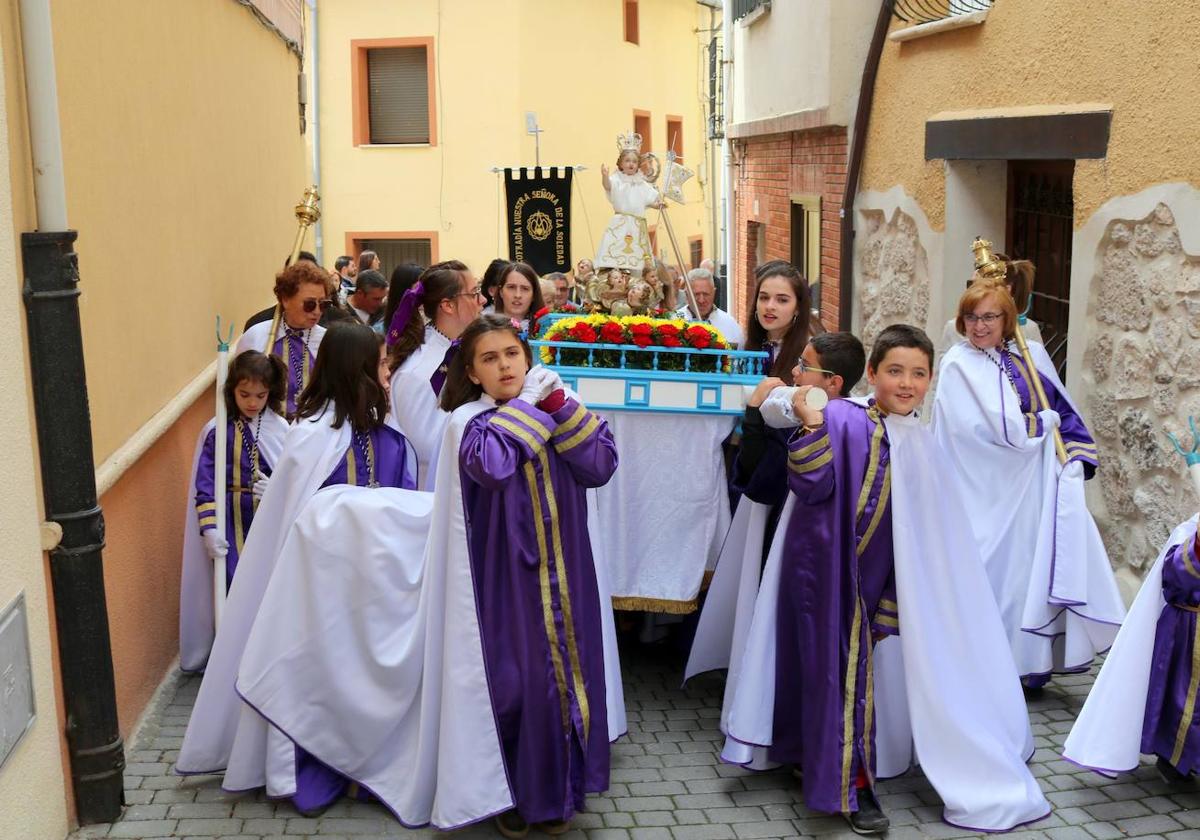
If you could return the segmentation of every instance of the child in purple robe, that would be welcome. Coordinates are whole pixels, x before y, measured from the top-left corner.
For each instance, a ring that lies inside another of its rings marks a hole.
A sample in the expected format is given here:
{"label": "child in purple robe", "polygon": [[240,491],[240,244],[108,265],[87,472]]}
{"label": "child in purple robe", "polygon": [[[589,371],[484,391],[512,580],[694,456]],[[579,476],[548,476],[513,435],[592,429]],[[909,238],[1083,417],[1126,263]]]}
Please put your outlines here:
{"label": "child in purple robe", "polygon": [[[384,338],[361,322],[338,323],[327,332],[312,372],[312,379],[297,400],[297,421],[313,420],[333,414],[331,427],[338,430],[346,423],[350,428],[350,444],[320,488],[346,484],[368,488],[389,487],[416,490],[416,481],[407,466],[406,440],[401,433],[384,423],[389,407],[381,356]],[[296,792],[292,799],[296,809],[306,816],[319,814],[346,792],[351,782],[346,777],[317,761],[303,749],[296,746]]]}
{"label": "child in purple robe", "polygon": [[605,485],[617,467],[616,448],[606,422],[567,394],[557,374],[541,367],[530,370],[531,354],[510,318],[485,314],[464,331],[440,401],[447,412],[479,399],[481,411],[467,422],[459,449],[463,507],[490,694],[515,809],[496,817],[499,830],[508,838],[524,837],[532,823],[553,834],[565,832],[573,815],[584,807],[586,794],[608,789],[609,745],[600,607],[586,513],[586,489]]}
{"label": "child in purple robe", "polygon": [[859,834],[885,832],[889,823],[874,793],[874,736],[871,650],[876,640],[899,631],[892,539],[890,449],[883,417],[889,414],[910,415],[920,404],[931,382],[933,345],[921,330],[899,324],[881,332],[867,365],[868,380],[874,387],[874,398],[866,403],[834,399],[822,413],[797,399],[797,417],[803,424],[788,443],[789,486],[797,501],[786,535],[788,549],[780,583],[777,638],[774,735],[769,757],[774,761],[797,764],[802,771],[805,802],[813,810],[843,814]]}
{"label": "child in purple robe", "polygon": [[285,390],[285,370],[277,358],[254,351],[247,351],[236,356],[230,364],[224,395],[228,415],[225,493],[227,509],[225,535],[216,532],[215,474],[216,430],[208,427],[193,478],[196,514],[206,553],[215,562],[222,560],[226,563],[227,585],[231,585],[242,547],[273,466],[260,447],[264,424],[268,427],[268,434],[279,436],[278,422]]}
{"label": "child in purple robe", "polygon": [[1162,592],[1165,604],[1157,623],[1143,729],[1141,752],[1158,756],[1157,767],[1168,784],[1181,782],[1200,769],[1200,718],[1197,714],[1197,619],[1200,612],[1200,547],[1194,533],[1189,537],[1168,548],[1162,563]]}
{"label": "child in purple robe", "polygon": [[191,478],[193,500],[187,515],[183,552],[180,599],[180,663],[185,672],[203,671],[214,635],[213,563],[225,563],[227,591],[232,582],[241,552],[268,478],[278,457],[288,425],[281,415],[285,385],[285,372],[278,358],[247,350],[231,360],[223,394],[227,409],[225,494],[226,516],[224,533],[217,532],[215,488],[216,435],[215,420],[205,425],[199,440]]}

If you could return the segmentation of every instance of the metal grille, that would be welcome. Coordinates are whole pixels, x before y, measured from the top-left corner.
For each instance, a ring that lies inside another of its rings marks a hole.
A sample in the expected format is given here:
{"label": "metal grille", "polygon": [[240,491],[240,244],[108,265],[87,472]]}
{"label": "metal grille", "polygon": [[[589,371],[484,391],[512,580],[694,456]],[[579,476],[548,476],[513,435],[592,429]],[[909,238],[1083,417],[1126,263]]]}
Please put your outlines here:
{"label": "metal grille", "polygon": [[388,278],[396,266],[407,263],[412,263],[422,267],[428,267],[432,261],[432,242],[428,239],[373,239],[359,241],[359,252],[366,250],[374,251],[379,257],[384,275]]}
{"label": "metal grille", "polygon": [[1073,194],[1072,189],[1074,161],[1010,161],[1009,166],[1007,254],[1012,258],[1032,260],[1036,268],[1031,317],[1039,326],[1045,346],[1061,378],[1065,379],[1070,302],[1071,258],[1073,231]]}
{"label": "metal grille", "polygon": [[771,0],[733,0],[733,6],[734,12],[733,16],[735,21],[739,20],[747,16],[761,7],[769,8],[771,4]]}
{"label": "metal grille", "polygon": [[894,16],[899,20],[915,24],[928,23],[948,18],[988,10],[993,4],[993,0],[894,0]]}

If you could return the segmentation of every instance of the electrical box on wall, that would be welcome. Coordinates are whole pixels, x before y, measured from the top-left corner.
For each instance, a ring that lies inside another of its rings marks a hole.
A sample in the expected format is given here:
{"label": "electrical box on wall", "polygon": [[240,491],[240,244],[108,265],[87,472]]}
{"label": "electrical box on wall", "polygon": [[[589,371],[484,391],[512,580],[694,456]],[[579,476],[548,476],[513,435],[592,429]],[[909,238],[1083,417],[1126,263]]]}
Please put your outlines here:
{"label": "electrical box on wall", "polygon": [[35,710],[25,602],[23,592],[0,612],[0,769],[4,765],[17,744],[34,723]]}

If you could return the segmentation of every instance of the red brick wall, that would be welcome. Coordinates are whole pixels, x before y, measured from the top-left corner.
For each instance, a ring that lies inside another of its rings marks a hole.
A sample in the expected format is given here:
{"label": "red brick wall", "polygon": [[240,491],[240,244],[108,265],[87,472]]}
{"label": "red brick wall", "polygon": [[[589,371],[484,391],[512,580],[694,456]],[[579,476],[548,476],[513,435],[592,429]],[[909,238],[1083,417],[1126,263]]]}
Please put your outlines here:
{"label": "red brick wall", "polygon": [[738,163],[735,185],[735,259],[732,263],[738,267],[735,311],[740,322],[745,323],[750,309],[750,282],[757,259],[758,239],[764,238],[764,259],[791,259],[791,194],[816,194],[821,196],[822,237],[821,247],[822,321],[828,329],[836,330],[839,318],[840,212],[845,184],[847,160],[847,133],[843,127],[825,129],[761,136],[736,141],[735,159]]}

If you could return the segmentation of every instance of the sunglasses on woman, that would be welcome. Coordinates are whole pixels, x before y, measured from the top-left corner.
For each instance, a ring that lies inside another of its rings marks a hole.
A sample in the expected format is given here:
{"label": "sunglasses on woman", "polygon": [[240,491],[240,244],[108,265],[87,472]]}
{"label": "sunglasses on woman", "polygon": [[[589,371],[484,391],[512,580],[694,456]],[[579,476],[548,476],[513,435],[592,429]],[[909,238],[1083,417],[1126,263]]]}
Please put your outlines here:
{"label": "sunglasses on woman", "polygon": [[302,302],[303,311],[307,313],[312,313],[319,307],[322,313],[328,310],[334,303],[331,299],[307,299]]}

